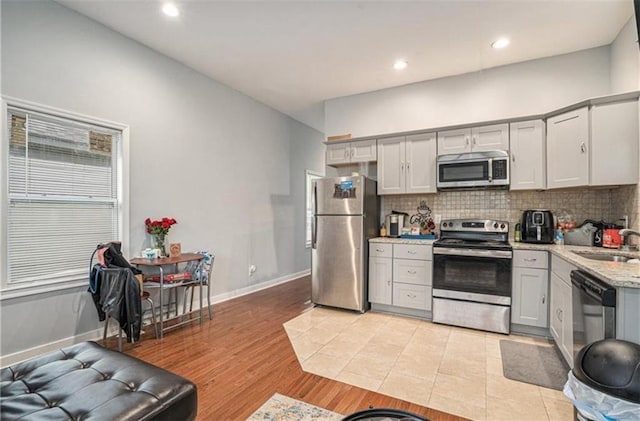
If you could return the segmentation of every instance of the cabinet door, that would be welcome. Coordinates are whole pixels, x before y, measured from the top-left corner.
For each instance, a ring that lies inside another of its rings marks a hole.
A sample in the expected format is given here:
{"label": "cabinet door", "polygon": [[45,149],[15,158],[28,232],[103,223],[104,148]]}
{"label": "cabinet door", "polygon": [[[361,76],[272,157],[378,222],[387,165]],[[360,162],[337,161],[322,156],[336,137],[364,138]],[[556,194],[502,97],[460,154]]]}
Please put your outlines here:
{"label": "cabinet door", "polygon": [[511,156],[510,177],[510,190],[520,190],[543,189],[546,187],[546,163],[544,123],[541,119],[532,121],[520,122],[510,124],[510,152]]}
{"label": "cabinet door", "polygon": [[573,320],[572,297],[572,286],[566,282],[562,281],[561,285],[562,295],[562,309],[561,313],[562,317],[562,329],[560,349],[570,367],[573,367]]}
{"label": "cabinet door", "polygon": [[350,154],[351,163],[376,161],[377,157],[376,140],[374,139],[372,140],[353,142],[349,145],[351,149]]}
{"label": "cabinet door", "polygon": [[406,193],[436,193],[436,133],[426,133],[417,135],[407,136],[405,144],[406,170]]}
{"label": "cabinet door", "polygon": [[368,284],[369,290],[368,294],[370,303],[386,304],[389,305],[392,303],[392,258],[374,257],[370,257],[369,262],[369,279]]}
{"label": "cabinet door", "polygon": [[597,105],[591,108],[591,162],[590,185],[602,185],[636,184],[638,180],[638,100],[625,102]]}
{"label": "cabinet door", "polygon": [[326,150],[326,165],[330,166],[333,165],[346,164],[350,162],[350,156],[351,152],[350,143],[342,143],[338,144],[333,144],[327,145]]}
{"label": "cabinet door", "polygon": [[437,135],[437,154],[440,155],[467,152],[471,152],[471,130],[467,128],[468,129],[460,129],[438,132]]}
{"label": "cabinet door", "polygon": [[559,188],[579,186],[585,186],[589,184],[589,135],[588,112],[587,106],[579,109],[550,118],[547,123],[547,188]]}
{"label": "cabinet door", "polygon": [[562,341],[561,335],[563,331],[562,326],[562,291],[561,284],[564,282],[553,272],[551,272],[550,279],[550,315],[549,313],[550,321],[550,332],[559,347]]}
{"label": "cabinet door", "polygon": [[513,267],[513,281],[511,319],[512,323],[530,326],[546,328],[548,324],[548,271],[544,269],[536,269],[517,267]]}
{"label": "cabinet door", "polygon": [[507,151],[509,148],[509,128],[507,123],[502,124],[492,125],[472,128],[471,135],[471,148],[472,152],[502,150]]}
{"label": "cabinet door", "polygon": [[378,174],[377,189],[379,195],[388,194],[401,194],[405,192],[405,137],[395,137],[378,140],[378,169],[377,167]]}

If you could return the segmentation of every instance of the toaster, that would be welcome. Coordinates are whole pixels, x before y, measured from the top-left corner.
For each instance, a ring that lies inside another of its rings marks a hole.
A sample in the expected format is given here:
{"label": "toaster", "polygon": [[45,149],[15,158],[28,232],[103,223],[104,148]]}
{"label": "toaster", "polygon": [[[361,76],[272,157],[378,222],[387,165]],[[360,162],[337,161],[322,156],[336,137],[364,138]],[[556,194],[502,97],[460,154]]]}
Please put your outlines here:
{"label": "toaster", "polygon": [[551,211],[545,210],[527,210],[523,212],[521,224],[522,234],[521,232],[522,242],[531,243],[553,243],[555,228],[553,215]]}

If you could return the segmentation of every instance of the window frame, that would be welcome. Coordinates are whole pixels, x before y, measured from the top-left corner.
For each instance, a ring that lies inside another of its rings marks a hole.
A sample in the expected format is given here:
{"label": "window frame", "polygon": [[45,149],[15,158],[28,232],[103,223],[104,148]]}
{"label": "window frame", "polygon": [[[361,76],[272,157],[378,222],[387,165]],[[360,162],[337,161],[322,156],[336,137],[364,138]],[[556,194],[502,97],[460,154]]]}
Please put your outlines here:
{"label": "window frame", "polygon": [[116,162],[117,181],[116,179],[118,219],[120,225],[118,229],[118,240],[122,241],[124,254],[128,256],[129,232],[129,158],[129,135],[130,129],[128,125],[82,114],[11,97],[3,96],[1,101],[0,120],[0,126],[2,130],[0,152],[0,172],[3,180],[0,184],[0,301],[7,299],[79,287],[88,285],[89,260],[92,250],[87,250],[87,274],[45,281],[28,282],[12,284],[8,283],[8,239],[9,171],[8,165],[9,157],[9,142],[10,122],[8,118],[8,109],[14,107],[29,112],[51,115],[51,116],[105,127],[122,132],[121,140],[117,146],[118,158]]}
{"label": "window frame", "polygon": [[311,218],[313,218],[312,200],[311,196],[312,190],[311,188],[313,180],[323,178],[325,175],[317,171],[306,169],[305,172],[305,248],[307,249],[311,248],[311,234],[312,224],[309,219],[309,212],[311,212]]}

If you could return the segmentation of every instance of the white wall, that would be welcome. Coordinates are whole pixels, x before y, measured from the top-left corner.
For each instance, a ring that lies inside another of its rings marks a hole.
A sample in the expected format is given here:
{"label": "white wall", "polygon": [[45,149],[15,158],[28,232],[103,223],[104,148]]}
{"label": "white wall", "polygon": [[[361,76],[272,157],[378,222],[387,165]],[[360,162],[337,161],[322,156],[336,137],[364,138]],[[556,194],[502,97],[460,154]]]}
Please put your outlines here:
{"label": "white wall", "polygon": [[631,91],[640,89],[640,49],[637,42],[638,36],[636,26],[635,18],[631,17],[627,24],[623,27],[611,46],[611,91],[614,93]]}
{"label": "white wall", "polygon": [[443,126],[517,117],[527,115],[544,113],[590,97],[604,95],[610,92],[609,47],[600,47],[575,53],[494,68],[482,71],[417,83],[405,86],[329,100],[325,102],[325,131],[328,136],[346,133],[351,133],[353,137],[369,136]]}
{"label": "white wall", "polygon": [[[232,89],[198,73],[52,1],[6,2],[2,1],[2,94],[130,125],[131,131],[131,224],[129,256],[137,253],[145,244],[144,218],[170,216],[179,220],[168,235],[169,242],[182,242],[183,250],[209,249],[216,254],[213,294],[221,296],[310,269],[310,262],[304,244],[304,168],[321,169],[323,162],[322,134]],[[83,288],[46,295],[1,301],[2,355],[89,332],[100,328],[89,295]],[[252,263],[258,267],[255,276],[249,277],[248,268]],[[87,250],[88,261],[92,250]]]}

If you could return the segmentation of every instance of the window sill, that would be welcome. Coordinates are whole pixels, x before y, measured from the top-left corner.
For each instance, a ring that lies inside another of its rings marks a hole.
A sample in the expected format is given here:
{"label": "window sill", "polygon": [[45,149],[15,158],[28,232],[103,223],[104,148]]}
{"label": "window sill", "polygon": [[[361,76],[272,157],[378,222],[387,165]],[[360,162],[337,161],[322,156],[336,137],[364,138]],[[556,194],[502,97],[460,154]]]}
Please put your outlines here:
{"label": "window sill", "polygon": [[0,291],[0,301],[8,300],[28,296],[48,293],[67,289],[71,289],[85,286],[84,287],[88,288],[88,282],[86,278],[82,279],[77,279],[62,281],[54,281],[46,284],[40,283],[36,285],[28,285],[10,286]]}

